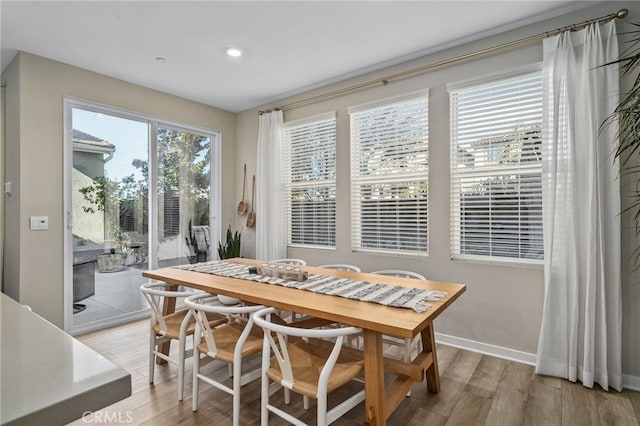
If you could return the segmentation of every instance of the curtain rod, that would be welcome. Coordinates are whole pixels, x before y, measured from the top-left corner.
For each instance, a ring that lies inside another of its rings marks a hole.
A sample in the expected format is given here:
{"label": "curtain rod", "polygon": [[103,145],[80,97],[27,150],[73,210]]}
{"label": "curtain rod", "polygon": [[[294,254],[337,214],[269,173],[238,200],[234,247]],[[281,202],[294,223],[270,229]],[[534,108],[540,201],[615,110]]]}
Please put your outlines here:
{"label": "curtain rod", "polygon": [[609,21],[615,19],[624,19],[628,14],[628,9],[621,9],[616,13],[611,14],[579,23],[566,26],[550,31],[530,36],[520,39],[445,60],[432,64],[400,72],[340,89],[332,91],[269,109],[257,112],[260,115],[280,110],[285,110],[314,103],[355,92],[379,85],[385,85],[392,81],[406,78],[425,73],[434,69],[499,51],[509,49],[528,44],[541,40],[547,37],[554,36],[567,31],[576,31],[582,29],[591,24]]}

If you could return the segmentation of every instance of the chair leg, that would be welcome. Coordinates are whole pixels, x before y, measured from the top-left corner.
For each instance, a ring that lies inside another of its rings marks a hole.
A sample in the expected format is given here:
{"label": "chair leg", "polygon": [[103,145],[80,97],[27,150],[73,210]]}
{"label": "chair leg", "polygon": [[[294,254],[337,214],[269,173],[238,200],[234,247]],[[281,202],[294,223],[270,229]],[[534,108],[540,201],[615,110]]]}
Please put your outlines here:
{"label": "chair leg", "polygon": [[[412,360],[412,351],[413,339],[405,338],[404,341],[404,350],[403,359],[405,363],[410,363]],[[408,397],[412,396],[411,395],[411,390],[409,390],[406,395]]]}
{"label": "chair leg", "polygon": [[184,392],[184,381],[185,359],[186,337],[182,339],[179,339],[178,368],[178,401],[182,401]]}
{"label": "chair leg", "polygon": [[303,395],[303,408],[306,410],[308,410],[310,405],[309,401],[309,397],[305,395]]}
{"label": "chair leg", "polygon": [[268,410],[269,398],[269,379],[265,372],[264,367],[263,368],[261,378],[261,426],[268,426],[269,414]]}
{"label": "chair leg", "polygon": [[194,345],[193,352],[193,366],[192,368],[193,372],[192,395],[192,409],[194,412],[198,410],[199,388],[199,380],[198,376],[199,372],[200,354],[196,347]]}
{"label": "chair leg", "polygon": [[233,415],[232,420],[233,426],[239,426],[240,424],[239,420],[240,412],[240,405],[241,383],[241,362],[239,359],[238,361],[228,365],[233,369],[233,384],[232,388],[233,392]]}
{"label": "chair leg", "polygon": [[150,332],[149,353],[149,383],[152,384],[154,383],[154,374],[155,358],[156,342],[156,338],[155,333],[152,328]]}
{"label": "chair leg", "polygon": [[317,400],[317,426],[327,426],[327,393],[322,394],[320,391]]}

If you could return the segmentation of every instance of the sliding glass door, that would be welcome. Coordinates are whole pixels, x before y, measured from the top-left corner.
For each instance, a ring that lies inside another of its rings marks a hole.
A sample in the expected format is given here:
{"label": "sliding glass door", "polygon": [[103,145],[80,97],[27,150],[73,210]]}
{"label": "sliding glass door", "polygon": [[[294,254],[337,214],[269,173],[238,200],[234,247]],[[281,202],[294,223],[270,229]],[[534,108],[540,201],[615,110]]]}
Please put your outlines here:
{"label": "sliding glass door", "polygon": [[67,214],[65,285],[66,302],[65,327],[68,331],[76,333],[114,324],[147,315],[147,306],[139,291],[139,286],[146,281],[141,274],[142,270],[212,259],[212,240],[217,242],[219,229],[214,212],[219,211],[217,172],[219,133],[165,122],[133,113],[73,100],[65,99],[66,174],[65,195]]}
{"label": "sliding glass door", "polygon": [[211,179],[210,154],[211,138],[206,135],[162,126],[158,126],[157,130],[158,186],[157,190],[158,198],[158,266],[161,267],[198,261],[205,261],[211,259],[210,198]]}

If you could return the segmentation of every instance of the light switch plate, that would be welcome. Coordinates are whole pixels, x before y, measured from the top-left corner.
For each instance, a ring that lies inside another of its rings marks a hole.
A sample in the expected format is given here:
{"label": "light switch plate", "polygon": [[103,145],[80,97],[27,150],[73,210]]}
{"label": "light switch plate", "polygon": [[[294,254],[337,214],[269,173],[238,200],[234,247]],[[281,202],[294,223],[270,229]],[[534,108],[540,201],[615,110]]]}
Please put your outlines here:
{"label": "light switch plate", "polygon": [[30,219],[30,229],[33,230],[47,230],[48,228],[48,216],[31,216]]}

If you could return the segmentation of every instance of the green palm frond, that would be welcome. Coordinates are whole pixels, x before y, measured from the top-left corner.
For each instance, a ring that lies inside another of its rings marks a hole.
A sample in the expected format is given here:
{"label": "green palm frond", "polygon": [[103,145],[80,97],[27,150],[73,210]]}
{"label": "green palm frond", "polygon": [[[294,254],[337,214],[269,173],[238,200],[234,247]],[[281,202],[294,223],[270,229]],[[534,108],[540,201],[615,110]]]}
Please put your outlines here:
{"label": "green palm frond", "polygon": [[[617,60],[604,64],[606,66],[617,64],[620,68],[622,75],[630,76],[637,72],[630,89],[620,95],[620,100],[614,112],[602,123],[603,128],[617,122],[619,126],[617,134],[618,145],[614,156],[620,160],[623,174],[638,174],[636,181],[636,190],[629,194],[631,199],[623,210],[621,214],[633,213],[636,226],[636,235],[640,235],[640,167],[639,163],[640,157],[640,71],[640,32],[640,22],[631,22],[632,30],[620,34],[628,37],[625,43],[626,47],[620,54]],[[633,253],[635,269],[640,269],[640,246]]]}

